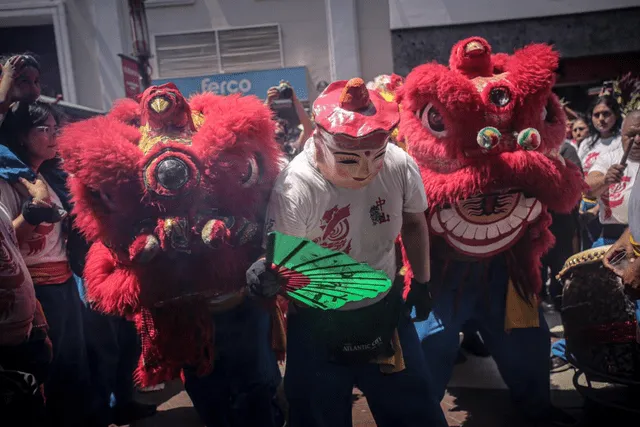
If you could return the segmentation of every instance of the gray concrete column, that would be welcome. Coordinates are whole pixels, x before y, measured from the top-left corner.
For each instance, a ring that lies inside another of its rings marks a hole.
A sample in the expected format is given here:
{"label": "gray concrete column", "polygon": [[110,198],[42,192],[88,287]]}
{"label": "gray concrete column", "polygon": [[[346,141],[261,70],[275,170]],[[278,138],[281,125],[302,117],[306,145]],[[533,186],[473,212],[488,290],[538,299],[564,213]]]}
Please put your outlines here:
{"label": "gray concrete column", "polygon": [[356,4],[356,0],[325,0],[330,66],[331,80],[343,80],[361,76],[360,51],[359,46],[358,25]]}

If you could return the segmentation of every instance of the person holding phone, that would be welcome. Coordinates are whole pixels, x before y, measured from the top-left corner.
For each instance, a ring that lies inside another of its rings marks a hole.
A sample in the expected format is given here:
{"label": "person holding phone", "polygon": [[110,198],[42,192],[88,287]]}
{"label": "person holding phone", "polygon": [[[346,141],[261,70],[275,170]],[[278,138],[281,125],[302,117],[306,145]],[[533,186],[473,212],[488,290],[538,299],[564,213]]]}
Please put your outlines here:
{"label": "person holding phone", "polygon": [[269,88],[265,102],[272,110],[276,110],[276,106],[279,101],[290,101],[294,112],[302,126],[302,131],[297,137],[293,137],[293,133],[290,124],[287,120],[280,117],[276,117],[276,139],[282,146],[283,152],[291,159],[297,155],[302,149],[306,140],[310,137],[313,131],[313,125],[290,83],[283,80],[279,85]]}
{"label": "person holding phone", "polygon": [[34,102],[40,95],[40,67],[38,62],[33,56],[27,54],[15,55],[0,59],[1,66],[0,73],[0,125],[6,114],[15,102],[20,101]]}

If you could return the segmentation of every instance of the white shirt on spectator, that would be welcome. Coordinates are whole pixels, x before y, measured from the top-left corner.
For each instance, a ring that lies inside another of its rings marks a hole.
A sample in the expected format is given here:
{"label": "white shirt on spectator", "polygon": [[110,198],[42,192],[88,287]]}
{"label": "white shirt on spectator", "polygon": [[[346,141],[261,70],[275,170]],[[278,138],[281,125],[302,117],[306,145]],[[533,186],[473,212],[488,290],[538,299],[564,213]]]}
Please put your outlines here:
{"label": "white shirt on spectator", "polygon": [[[291,161],[278,177],[272,191],[266,217],[266,232],[277,231],[285,234],[309,239],[326,248],[346,253],[356,260],[367,264],[375,269],[382,270],[393,280],[396,274],[395,241],[401,232],[403,212],[410,213],[424,212],[427,208],[426,196],[418,167],[412,158],[396,145],[388,144],[383,168],[370,184],[360,189],[349,189],[336,187],[324,178],[315,165],[315,147],[309,139],[303,152]],[[354,309],[360,307],[360,303],[346,304],[345,309]],[[381,294],[376,300],[385,297]]]}
{"label": "white shirt on spectator", "polygon": [[[42,223],[36,227],[34,231],[29,238],[22,242],[20,248],[27,267],[46,263],[67,261],[68,257],[65,248],[65,237],[62,232],[62,227],[60,222],[54,224]],[[4,180],[0,180],[0,203],[6,207],[9,214],[12,219],[17,218],[21,213],[23,200],[15,188],[10,184]],[[52,203],[62,206],[59,198],[47,182],[50,197]],[[37,175],[40,179],[44,180],[41,175]]]}
{"label": "white shirt on spectator", "polygon": [[621,138],[619,135],[606,138],[599,138],[597,142],[590,149],[594,137],[592,136],[585,138],[581,143],[578,149],[578,155],[580,159],[585,177],[587,176],[590,170],[596,162],[601,154],[608,151],[617,149],[622,146]]}
{"label": "white shirt on spectator", "polygon": [[[610,186],[608,190],[599,197],[598,202],[600,206],[599,213],[599,219],[602,224],[628,224],[628,203],[632,188],[636,179],[637,173],[640,167],[640,163],[628,159],[627,165],[624,171],[624,175],[621,182]],[[610,167],[615,164],[619,164],[625,151],[621,145],[614,149],[601,153],[596,162],[592,167],[590,172],[599,172],[605,175]]]}

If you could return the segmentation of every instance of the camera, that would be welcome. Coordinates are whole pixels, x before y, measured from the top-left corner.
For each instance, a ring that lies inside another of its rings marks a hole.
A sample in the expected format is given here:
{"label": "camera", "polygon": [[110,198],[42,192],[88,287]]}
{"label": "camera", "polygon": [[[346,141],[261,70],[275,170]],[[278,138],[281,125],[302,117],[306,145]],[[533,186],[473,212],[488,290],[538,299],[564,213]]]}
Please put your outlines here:
{"label": "camera", "polygon": [[279,99],[292,99],[293,95],[293,91],[292,87],[288,84],[284,82],[281,82],[277,88],[279,93]]}

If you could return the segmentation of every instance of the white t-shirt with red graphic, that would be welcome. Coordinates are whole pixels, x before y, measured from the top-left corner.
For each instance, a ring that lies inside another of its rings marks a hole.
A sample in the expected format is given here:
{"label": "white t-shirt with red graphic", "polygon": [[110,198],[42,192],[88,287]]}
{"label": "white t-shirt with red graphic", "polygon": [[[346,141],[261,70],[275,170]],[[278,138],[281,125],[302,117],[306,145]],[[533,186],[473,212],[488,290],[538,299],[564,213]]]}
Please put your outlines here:
{"label": "white t-shirt with red graphic", "polygon": [[17,345],[26,340],[30,333],[36,307],[36,299],[33,283],[19,249],[17,240],[12,223],[12,219],[7,209],[0,202],[0,345]]}
{"label": "white t-shirt with red graphic", "polygon": [[[314,145],[308,142],[303,152],[293,159],[277,178],[271,195],[266,218],[266,232],[277,231],[285,234],[309,239],[327,248],[346,253],[356,260],[367,264],[375,269],[385,271],[393,281],[396,273],[395,242],[401,231],[403,212],[410,213],[424,212],[427,208],[426,196],[418,167],[412,158],[400,148],[392,144],[388,145],[382,169],[370,184],[361,189],[349,189],[336,187],[324,178],[315,165]],[[346,305],[344,309],[355,309],[361,304]]]}
{"label": "white t-shirt with red graphic", "polygon": [[615,150],[622,146],[621,137],[619,136],[615,136],[607,138],[599,138],[597,142],[590,148],[592,142],[594,137],[585,138],[581,143],[578,149],[578,155],[580,159],[585,178],[602,153],[612,150]]}
{"label": "white t-shirt with red graphic", "polygon": [[[65,238],[62,232],[62,227],[60,222],[54,224],[42,223],[36,227],[30,237],[21,243],[20,250],[27,266],[32,266],[46,263],[66,261],[68,260],[67,254],[65,248]],[[0,201],[7,209],[12,219],[16,218],[20,215],[22,207],[22,199],[16,189],[10,184],[4,180],[0,180]],[[59,198],[48,183],[50,198],[52,203],[62,206]],[[43,176],[39,175],[40,179],[44,180]]]}
{"label": "white t-shirt with red graphic", "polygon": [[[608,190],[599,197],[598,202],[600,206],[599,213],[599,219],[602,224],[628,224],[628,203],[632,188],[636,179],[637,172],[640,168],[640,163],[628,159],[627,164],[625,169],[623,178],[621,182],[610,186]],[[619,164],[624,153],[623,147],[619,146],[618,148],[606,151],[601,154],[595,164],[591,167],[591,172],[599,172],[605,174],[610,167],[615,164]]]}

